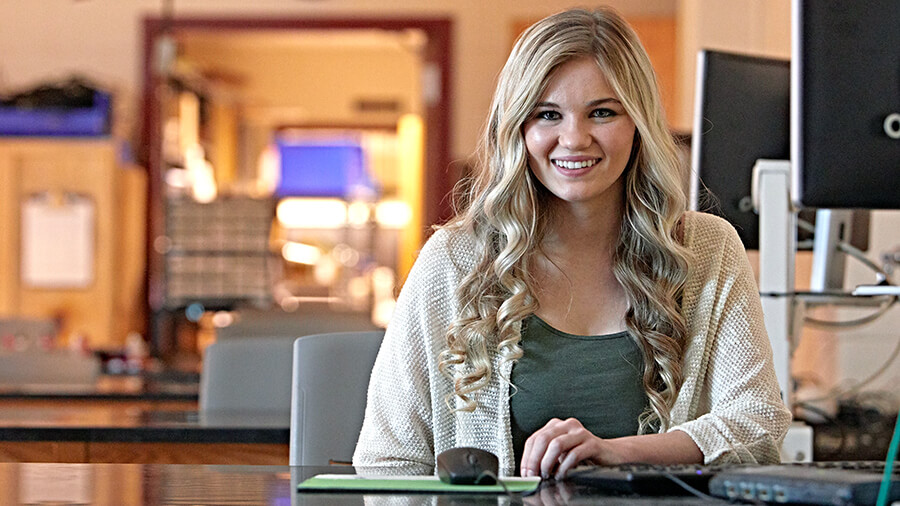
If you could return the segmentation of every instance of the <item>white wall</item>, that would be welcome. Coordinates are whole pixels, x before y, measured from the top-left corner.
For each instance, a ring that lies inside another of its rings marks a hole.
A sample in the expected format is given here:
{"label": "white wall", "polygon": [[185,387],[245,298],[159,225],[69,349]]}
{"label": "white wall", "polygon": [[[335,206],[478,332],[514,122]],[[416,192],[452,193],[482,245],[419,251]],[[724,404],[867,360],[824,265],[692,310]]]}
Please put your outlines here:
{"label": "white wall", "polygon": [[700,49],[715,49],[782,58],[790,58],[790,0],[679,0],[678,16],[679,59],[680,65],[679,74],[680,82],[678,88],[680,109],[673,122],[683,130],[690,131],[692,126],[696,55]]}

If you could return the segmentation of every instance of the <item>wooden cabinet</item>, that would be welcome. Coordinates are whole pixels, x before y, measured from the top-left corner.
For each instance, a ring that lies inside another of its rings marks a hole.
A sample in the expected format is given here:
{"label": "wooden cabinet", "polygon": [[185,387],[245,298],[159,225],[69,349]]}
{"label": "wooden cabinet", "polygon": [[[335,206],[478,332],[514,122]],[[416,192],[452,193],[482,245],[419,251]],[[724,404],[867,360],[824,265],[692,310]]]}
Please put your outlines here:
{"label": "wooden cabinet", "polygon": [[[0,317],[53,318],[61,323],[61,336],[83,335],[92,348],[120,348],[128,331],[144,331],[142,291],[144,286],[146,174],[142,168],[124,167],[118,161],[116,141],[109,139],[84,139],[12,138],[0,140],[0,284]],[[92,254],[90,280],[79,286],[51,286],[30,284],[22,277],[23,211],[25,203],[42,196],[50,205],[64,205],[67,198],[76,197],[90,203],[92,214],[90,241]]]}
{"label": "wooden cabinet", "polygon": [[221,420],[208,420],[198,414],[196,400],[137,400],[0,398],[0,462],[131,463],[199,464],[286,465],[289,457],[288,426],[289,420],[263,413],[226,416]]}
{"label": "wooden cabinet", "polygon": [[0,462],[91,463],[179,464],[234,465],[287,465],[289,458],[289,446],[285,444],[237,443],[204,443],[130,442],[62,441],[36,441],[16,442],[0,441]]}

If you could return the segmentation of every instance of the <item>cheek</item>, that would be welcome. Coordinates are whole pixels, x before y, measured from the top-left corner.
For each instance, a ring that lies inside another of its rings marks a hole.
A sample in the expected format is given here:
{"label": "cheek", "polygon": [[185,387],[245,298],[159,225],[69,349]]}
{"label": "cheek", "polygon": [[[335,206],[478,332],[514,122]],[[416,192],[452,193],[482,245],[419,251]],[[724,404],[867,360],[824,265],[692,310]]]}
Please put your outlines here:
{"label": "cheek", "polygon": [[633,124],[628,125],[624,125],[620,128],[615,129],[608,138],[608,145],[613,147],[618,156],[628,158],[630,155],[636,130]]}
{"label": "cheek", "polygon": [[525,146],[529,157],[542,158],[545,156],[547,151],[548,137],[547,133],[536,127],[529,128],[526,128],[523,133],[524,135]]}

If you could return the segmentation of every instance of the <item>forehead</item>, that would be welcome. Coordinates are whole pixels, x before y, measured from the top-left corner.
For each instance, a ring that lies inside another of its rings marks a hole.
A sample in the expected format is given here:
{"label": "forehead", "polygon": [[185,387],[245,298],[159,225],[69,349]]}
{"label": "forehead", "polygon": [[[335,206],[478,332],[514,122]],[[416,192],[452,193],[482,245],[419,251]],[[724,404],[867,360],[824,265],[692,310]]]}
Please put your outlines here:
{"label": "forehead", "polygon": [[581,57],[566,62],[554,69],[549,76],[546,87],[541,96],[541,101],[553,101],[565,99],[575,99],[584,98],[591,100],[602,98],[619,98],[595,60],[589,57]]}

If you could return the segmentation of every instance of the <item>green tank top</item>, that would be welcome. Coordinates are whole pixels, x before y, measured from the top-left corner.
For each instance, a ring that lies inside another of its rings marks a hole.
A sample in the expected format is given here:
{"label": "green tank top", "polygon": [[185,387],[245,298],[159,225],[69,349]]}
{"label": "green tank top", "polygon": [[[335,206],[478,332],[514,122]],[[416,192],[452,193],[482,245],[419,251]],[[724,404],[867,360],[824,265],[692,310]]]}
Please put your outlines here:
{"label": "green tank top", "polygon": [[638,346],[626,331],[614,334],[594,336],[580,336],[559,331],[533,314],[523,321],[521,345],[525,355],[514,364],[510,379],[517,388],[510,401],[511,426],[517,474],[526,439],[553,418],[576,418],[594,435],[604,438],[612,438],[638,434],[638,416],[648,407],[648,399],[642,384],[643,360]]}

